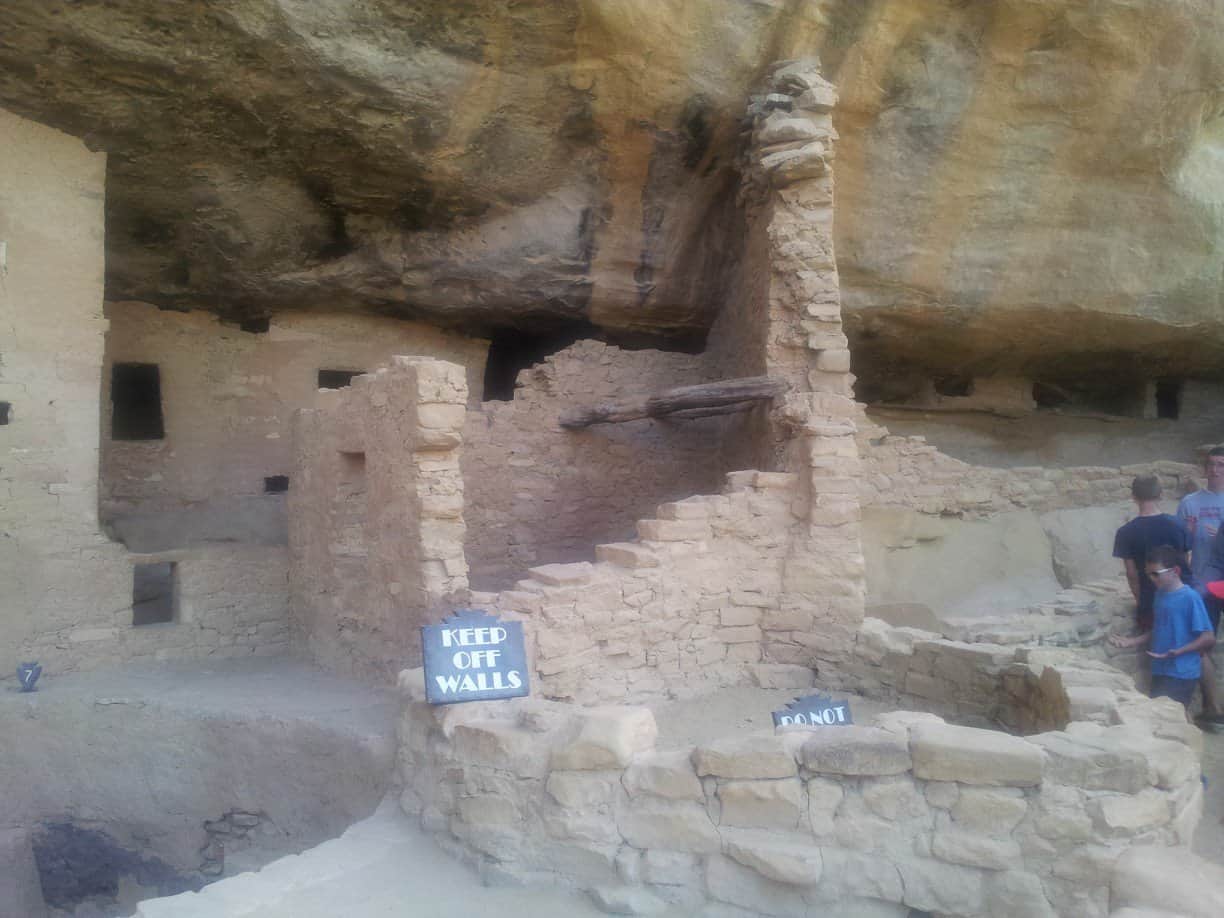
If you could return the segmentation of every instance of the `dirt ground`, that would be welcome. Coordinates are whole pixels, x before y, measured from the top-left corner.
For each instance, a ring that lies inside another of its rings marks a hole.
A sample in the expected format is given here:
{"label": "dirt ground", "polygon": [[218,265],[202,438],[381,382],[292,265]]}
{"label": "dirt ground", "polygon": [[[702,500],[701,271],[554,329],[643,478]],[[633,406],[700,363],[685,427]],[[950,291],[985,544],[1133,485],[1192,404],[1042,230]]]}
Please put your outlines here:
{"label": "dirt ground", "polygon": [[1224,866],[1224,733],[1206,732],[1204,736],[1203,772],[1207,780],[1203,819],[1195,836],[1193,847],[1196,854]]}

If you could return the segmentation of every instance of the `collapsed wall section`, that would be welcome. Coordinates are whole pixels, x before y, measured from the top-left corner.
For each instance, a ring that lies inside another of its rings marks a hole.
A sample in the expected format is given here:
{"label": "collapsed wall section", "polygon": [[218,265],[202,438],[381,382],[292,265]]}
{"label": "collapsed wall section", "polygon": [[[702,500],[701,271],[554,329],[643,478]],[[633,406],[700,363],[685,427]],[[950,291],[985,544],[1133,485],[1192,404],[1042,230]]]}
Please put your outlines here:
{"label": "collapsed wall section", "polygon": [[462,461],[466,492],[467,550],[473,585],[481,589],[507,588],[525,569],[545,563],[590,560],[595,543],[632,538],[636,520],[650,514],[656,505],[693,494],[716,491],[726,470],[720,452],[729,430],[726,416],[689,420],[647,419],[565,431],[558,426],[559,415],[577,405],[649,395],[669,388],[703,382],[703,360],[698,356],[652,350],[631,351],[593,341],[580,341],[520,373],[512,401],[487,401],[470,411],[465,422]]}
{"label": "collapsed wall section", "polygon": [[724,686],[806,687],[812,683],[813,647],[819,642],[817,617],[821,606],[799,609],[784,607],[783,584],[792,531],[796,524],[796,475],[747,471],[730,474],[723,494],[693,497],[658,507],[658,518],[639,521],[640,541],[597,546],[597,563],[550,564],[531,569],[529,577],[501,594],[475,594],[473,600],[506,616],[524,618],[534,639],[535,695],[587,704],[693,696]]}
{"label": "collapsed wall section", "polygon": [[638,522],[638,542],[599,546],[599,564],[541,565],[514,589],[479,599],[506,613],[523,614],[534,622],[539,691],[546,696],[588,703],[639,699],[662,692],[678,697],[735,684],[810,685],[814,668],[830,674],[850,653],[863,612],[864,568],[859,538],[858,453],[849,354],[841,323],[833,243],[832,110],[836,94],[810,62],[781,66],[749,108],[751,139],[743,161],[744,259],[704,358],[710,377],[762,373],[784,381],[790,390],[780,403],[741,414],[725,428],[723,456],[761,460],[767,472],[731,472],[725,494],[664,504],[655,518]]}

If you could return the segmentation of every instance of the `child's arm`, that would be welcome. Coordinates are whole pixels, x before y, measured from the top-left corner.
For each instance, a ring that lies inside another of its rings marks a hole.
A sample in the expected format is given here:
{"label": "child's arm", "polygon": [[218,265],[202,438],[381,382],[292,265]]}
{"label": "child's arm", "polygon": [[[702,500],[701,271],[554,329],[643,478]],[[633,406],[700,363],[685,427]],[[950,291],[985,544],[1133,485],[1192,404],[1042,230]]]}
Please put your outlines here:
{"label": "child's arm", "polygon": [[1150,643],[1152,635],[1151,631],[1147,631],[1129,638],[1119,635],[1110,635],[1108,640],[1111,645],[1122,648],[1132,648],[1145,647]]}
{"label": "child's arm", "polygon": [[1200,633],[1189,643],[1181,647],[1172,649],[1163,653],[1155,653],[1148,650],[1148,655],[1154,659],[1167,659],[1191,653],[1202,653],[1208,651],[1215,645],[1216,641],[1214,633],[1209,631],[1205,631]]}

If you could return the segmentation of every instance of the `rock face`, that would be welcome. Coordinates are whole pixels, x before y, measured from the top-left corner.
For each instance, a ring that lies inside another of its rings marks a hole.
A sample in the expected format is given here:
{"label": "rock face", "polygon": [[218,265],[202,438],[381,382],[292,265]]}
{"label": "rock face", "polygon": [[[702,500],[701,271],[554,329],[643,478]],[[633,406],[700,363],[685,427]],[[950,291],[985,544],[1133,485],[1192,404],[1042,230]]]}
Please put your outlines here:
{"label": "rock face", "polygon": [[231,0],[205,5],[11,0],[0,45],[0,105],[82,137],[107,153],[107,295],[250,317],[293,308],[359,309],[483,330],[512,325],[592,324],[615,336],[700,337],[719,311],[742,227],[734,199],[740,115],[751,86],[774,60],[817,54],[841,93],[837,244],[857,372],[885,362],[930,371],[1079,375],[1124,366],[1154,373],[1207,371],[1224,352],[1218,293],[1224,195],[1223,2],[1219,0],[999,0],[990,4],[934,0],[828,0],[818,3],[620,0],[521,3],[370,0]]}

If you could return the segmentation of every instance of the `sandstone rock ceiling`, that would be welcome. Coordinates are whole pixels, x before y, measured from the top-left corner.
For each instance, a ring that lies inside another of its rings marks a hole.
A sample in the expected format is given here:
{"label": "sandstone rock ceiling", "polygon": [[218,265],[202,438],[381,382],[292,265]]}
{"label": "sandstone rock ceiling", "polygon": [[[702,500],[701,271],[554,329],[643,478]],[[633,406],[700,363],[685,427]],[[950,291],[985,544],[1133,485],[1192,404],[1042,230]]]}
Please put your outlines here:
{"label": "sandstone rock ceiling", "polygon": [[1220,288],[1224,229],[1224,0],[211,0],[2,0],[0,105],[73,134],[108,154],[107,295],[244,317],[289,309],[355,309],[429,320],[482,332],[501,326],[547,328],[588,322],[611,334],[673,339],[702,334],[716,313],[737,251],[734,160],[744,99],[771,60],[817,54],[840,89],[837,234],[846,308],[858,363],[963,372],[1219,374],[1224,362]]}

